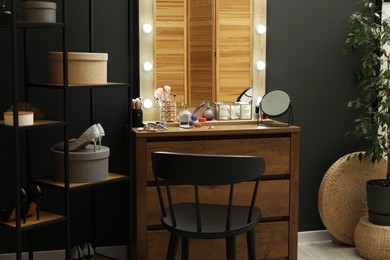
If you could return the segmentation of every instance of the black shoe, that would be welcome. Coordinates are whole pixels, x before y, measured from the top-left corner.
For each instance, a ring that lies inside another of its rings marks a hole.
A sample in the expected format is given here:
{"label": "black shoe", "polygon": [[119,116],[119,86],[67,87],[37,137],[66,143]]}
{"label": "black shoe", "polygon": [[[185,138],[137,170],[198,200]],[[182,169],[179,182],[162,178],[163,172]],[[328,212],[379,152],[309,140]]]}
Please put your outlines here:
{"label": "black shoe", "polygon": [[[7,222],[14,221],[16,218],[15,202],[15,198],[14,197],[10,202],[7,208],[2,210],[0,213],[0,220],[4,222]],[[27,198],[27,194],[23,188],[21,188],[20,197],[20,214],[23,220],[23,223],[26,223],[26,210]]]}
{"label": "black shoe", "polygon": [[42,193],[41,188],[37,185],[32,185],[29,190],[28,197],[28,199],[26,211],[26,216],[28,217],[33,216],[36,211],[36,219],[39,220],[40,216],[40,206],[42,198]]}

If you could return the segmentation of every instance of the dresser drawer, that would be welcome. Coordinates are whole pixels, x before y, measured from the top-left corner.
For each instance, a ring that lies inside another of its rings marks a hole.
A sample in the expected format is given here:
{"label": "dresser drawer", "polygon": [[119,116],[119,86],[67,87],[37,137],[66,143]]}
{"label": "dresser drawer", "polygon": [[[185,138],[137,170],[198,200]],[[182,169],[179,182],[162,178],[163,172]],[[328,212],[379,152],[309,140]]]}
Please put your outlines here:
{"label": "dresser drawer", "polygon": [[151,157],[151,153],[155,151],[181,152],[190,153],[224,154],[239,155],[249,155],[263,157],[266,164],[266,168],[265,175],[284,175],[290,173],[290,138],[286,137],[280,137],[276,138],[261,138],[229,139],[208,140],[180,141],[152,142],[147,143],[146,161],[147,169],[147,181],[154,180],[152,169]]}
{"label": "dresser drawer", "polygon": [[[288,222],[281,221],[283,222],[261,223],[256,226],[256,259],[288,259]],[[222,260],[226,259],[225,239],[209,240],[192,239],[190,242],[190,259],[205,259]],[[147,234],[148,260],[163,260],[165,259],[168,246],[170,233],[164,230],[148,231]],[[236,259],[247,259],[246,240],[245,234],[236,237]],[[177,259],[180,259],[180,244],[178,250]]]}
{"label": "dresser drawer", "polygon": [[[262,209],[262,218],[289,216],[289,180],[274,180],[272,181],[261,181],[258,194],[256,201],[256,206]],[[229,186],[219,186],[217,187],[199,187],[200,201],[208,203],[226,204],[228,200]],[[147,225],[160,225],[160,216],[161,214],[156,187],[147,187]],[[234,204],[249,205],[251,199],[254,183],[243,183],[235,185],[234,196]],[[189,186],[171,186],[172,199],[175,203],[177,202],[194,201],[194,194],[193,187]],[[167,200],[164,196],[165,204],[167,207]],[[165,188],[162,187],[163,194],[165,194]]]}

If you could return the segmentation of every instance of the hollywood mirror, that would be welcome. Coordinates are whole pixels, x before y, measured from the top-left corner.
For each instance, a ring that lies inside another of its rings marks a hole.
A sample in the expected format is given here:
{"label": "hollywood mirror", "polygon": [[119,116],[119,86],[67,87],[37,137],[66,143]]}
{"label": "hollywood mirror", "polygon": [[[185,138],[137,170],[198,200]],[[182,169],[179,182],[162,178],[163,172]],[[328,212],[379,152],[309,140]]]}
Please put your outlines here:
{"label": "hollywood mirror", "polygon": [[[178,107],[183,102],[191,106],[196,106],[202,102],[235,102],[242,92],[250,86],[253,86],[252,96],[261,96],[265,94],[266,28],[266,0],[168,0],[139,0],[140,78],[140,96],[153,99],[154,90],[165,85],[169,85],[176,97]],[[143,114],[145,119],[153,120],[155,116],[150,110]]]}

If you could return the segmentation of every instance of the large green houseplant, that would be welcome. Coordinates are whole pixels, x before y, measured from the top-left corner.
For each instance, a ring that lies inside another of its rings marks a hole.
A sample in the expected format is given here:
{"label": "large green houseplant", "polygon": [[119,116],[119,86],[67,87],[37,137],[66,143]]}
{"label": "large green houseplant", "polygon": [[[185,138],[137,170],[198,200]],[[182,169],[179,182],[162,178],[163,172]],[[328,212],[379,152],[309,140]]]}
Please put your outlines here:
{"label": "large green houseplant", "polygon": [[[358,83],[358,95],[355,99],[347,103],[348,107],[356,109],[359,113],[354,122],[356,127],[349,133],[362,140],[364,153],[359,154],[360,160],[370,160],[374,163],[387,158],[388,162],[388,167],[386,179],[376,180],[371,180],[367,182],[367,199],[369,210],[369,218],[371,223],[383,225],[390,225],[390,219],[386,222],[386,215],[390,215],[390,152],[389,148],[390,132],[390,59],[389,47],[390,39],[390,20],[381,10],[381,3],[379,0],[379,5],[370,0],[360,0],[359,3],[362,4],[362,10],[352,14],[345,20],[350,29],[347,35],[346,41],[345,54],[354,50],[358,51],[361,58],[356,74],[356,78]],[[377,197],[371,194],[372,190],[380,192],[382,197]],[[374,208],[379,206],[379,210]]]}

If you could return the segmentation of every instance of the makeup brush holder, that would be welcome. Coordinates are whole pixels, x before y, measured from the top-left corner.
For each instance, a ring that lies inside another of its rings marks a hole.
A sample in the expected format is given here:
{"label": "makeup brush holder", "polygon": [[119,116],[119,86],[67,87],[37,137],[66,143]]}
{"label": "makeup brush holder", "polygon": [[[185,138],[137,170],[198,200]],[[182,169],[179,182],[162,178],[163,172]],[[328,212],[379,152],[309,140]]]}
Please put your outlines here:
{"label": "makeup brush holder", "polygon": [[175,101],[168,100],[167,101],[163,101],[162,105],[160,108],[160,121],[163,122],[176,122],[176,110],[177,110]]}
{"label": "makeup brush holder", "polygon": [[133,109],[132,112],[132,122],[133,122],[132,126],[135,127],[142,127],[143,125],[143,111],[139,109]]}

